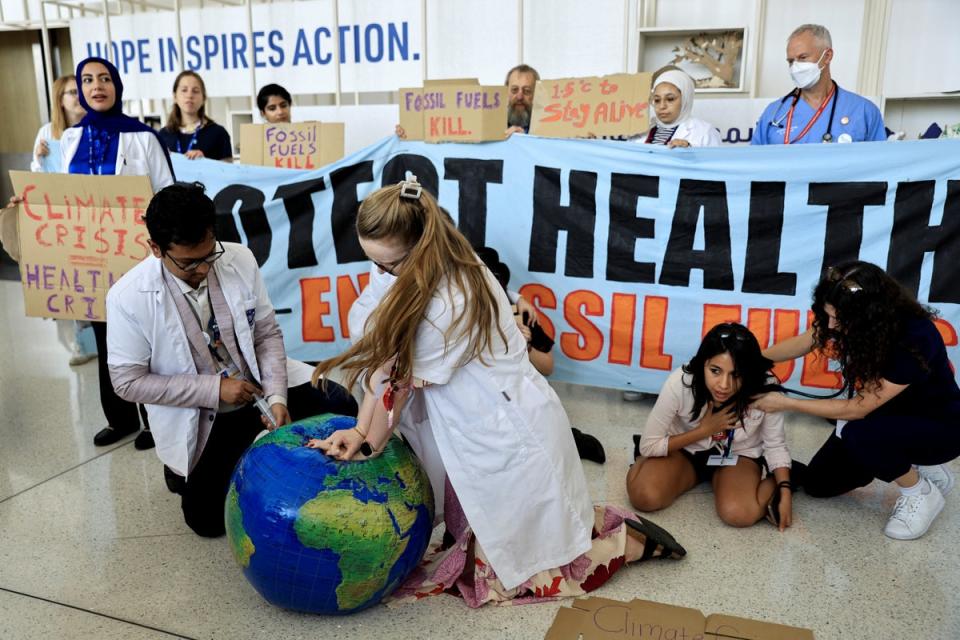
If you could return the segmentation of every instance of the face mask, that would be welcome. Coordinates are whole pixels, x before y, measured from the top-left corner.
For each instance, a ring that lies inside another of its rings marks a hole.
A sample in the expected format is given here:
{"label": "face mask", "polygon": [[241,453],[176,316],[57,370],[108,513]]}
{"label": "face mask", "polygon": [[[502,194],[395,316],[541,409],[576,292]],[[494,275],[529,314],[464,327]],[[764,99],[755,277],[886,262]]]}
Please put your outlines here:
{"label": "face mask", "polygon": [[816,63],[794,61],[790,67],[790,74],[796,86],[801,89],[808,89],[814,85],[819,81],[821,74],[820,62],[826,53],[826,48]]}

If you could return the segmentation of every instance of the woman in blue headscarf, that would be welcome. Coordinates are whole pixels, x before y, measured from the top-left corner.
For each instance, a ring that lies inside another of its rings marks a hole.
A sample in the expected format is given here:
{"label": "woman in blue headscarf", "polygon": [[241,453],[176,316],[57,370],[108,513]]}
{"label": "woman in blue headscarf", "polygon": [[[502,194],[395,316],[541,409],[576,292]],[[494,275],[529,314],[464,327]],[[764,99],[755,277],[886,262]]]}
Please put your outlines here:
{"label": "woman in blue headscarf", "polygon": [[168,155],[154,130],[137,120],[122,113],[123,84],[115,66],[105,59],[90,57],[80,62],[75,72],[80,88],[79,101],[88,114],[77,125],[65,131],[61,139],[62,165],[66,173],[104,175],[147,175],[150,179],[154,193],[174,182],[172,166]]}
{"label": "woman in blue headscarf", "polygon": [[[169,156],[154,130],[136,119],[122,114],[123,85],[116,67],[104,58],[90,57],[80,62],[75,72],[80,91],[78,98],[87,113],[78,124],[66,130],[61,137],[62,168],[64,172],[73,174],[149,176],[154,194],[175,181]],[[98,350],[99,380],[101,404],[108,424],[94,436],[96,446],[110,445],[140,430],[140,419],[136,404],[122,399],[114,392],[107,367],[106,322],[92,322]],[[137,449],[147,449],[155,446],[144,414],[145,429],[134,442]]]}

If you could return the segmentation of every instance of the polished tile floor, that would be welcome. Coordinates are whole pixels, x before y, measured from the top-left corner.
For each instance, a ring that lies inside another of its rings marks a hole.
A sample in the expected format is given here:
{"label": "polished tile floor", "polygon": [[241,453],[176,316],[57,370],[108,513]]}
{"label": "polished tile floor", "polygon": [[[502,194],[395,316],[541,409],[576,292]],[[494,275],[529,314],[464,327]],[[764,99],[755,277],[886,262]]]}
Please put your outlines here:
{"label": "polished tile floor", "polygon": [[[378,607],[351,617],[327,618],[281,611],[265,603],[243,578],[224,541],[196,538],[182,522],[177,497],[166,491],[155,453],[135,451],[131,439],[103,449],[92,446],[92,436],[103,424],[97,392],[96,363],[70,368],[53,322],[25,317],[18,283],[0,282],[0,597],[0,639],[119,638],[459,638],[542,638],[560,604],[469,610],[454,597],[442,596],[397,608]],[[815,501],[801,494],[795,502],[795,526],[782,535],[765,522],[744,530],[724,526],[713,513],[711,493],[705,484],[653,519],[672,531],[689,552],[684,561],[648,563],[623,570],[597,594],[626,601],[635,597],[809,627],[819,639],[960,638],[960,556],[957,552],[960,495],[950,495],[944,512],[924,539],[901,543],[884,537],[881,530],[897,494],[891,487],[876,484],[835,500]],[[642,425],[653,401],[626,403],[615,391],[556,384],[574,424],[602,439],[609,455],[606,465],[585,464],[594,500],[626,504],[623,480],[630,456],[630,435]],[[791,415],[787,430],[795,457],[806,461],[830,432],[827,424]]]}

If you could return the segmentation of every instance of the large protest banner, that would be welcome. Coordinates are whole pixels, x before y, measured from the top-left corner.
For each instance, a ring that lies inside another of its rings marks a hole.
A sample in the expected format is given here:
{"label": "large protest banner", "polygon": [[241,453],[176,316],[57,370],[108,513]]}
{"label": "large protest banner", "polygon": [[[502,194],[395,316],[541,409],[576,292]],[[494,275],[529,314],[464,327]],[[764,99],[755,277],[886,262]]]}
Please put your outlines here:
{"label": "large protest banner", "polygon": [[[824,267],[858,257],[885,267],[922,301],[940,310],[938,323],[954,363],[960,356],[956,329],[960,321],[960,142],[947,140],[847,145],[673,150],[627,143],[514,136],[503,142],[480,144],[429,144],[389,138],[318,171],[301,172],[176,159],[178,179],[203,181],[217,204],[222,239],[246,242],[261,264],[291,356],[312,361],[340,352],[348,342],[346,315],[370,269],[352,229],[358,202],[374,189],[397,181],[411,170],[433,192],[472,242],[495,247],[512,271],[511,285],[543,309],[546,328],[556,336],[556,379],[592,385],[657,391],[668,372],[690,359],[703,333],[717,322],[735,320],[748,324],[764,346],[807,329],[811,290]],[[779,364],[776,371],[790,386],[815,391],[836,385],[837,378],[824,359]]]}

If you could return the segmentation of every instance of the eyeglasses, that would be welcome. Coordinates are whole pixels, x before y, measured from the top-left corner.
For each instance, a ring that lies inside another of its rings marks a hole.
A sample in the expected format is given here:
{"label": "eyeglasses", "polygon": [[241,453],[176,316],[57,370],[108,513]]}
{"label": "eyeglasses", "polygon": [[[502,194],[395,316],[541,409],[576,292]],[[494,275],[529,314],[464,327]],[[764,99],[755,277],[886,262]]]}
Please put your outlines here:
{"label": "eyeglasses", "polygon": [[76,89],[68,89],[70,90],[65,90],[63,93],[66,95],[74,96],[74,97],[78,95],[78,90]]}
{"label": "eyeglasses", "polygon": [[391,275],[397,275],[392,271],[406,260],[410,253],[409,251],[399,259],[395,261],[388,263],[381,263],[371,259],[371,262],[381,270]]}
{"label": "eyeglasses", "polygon": [[204,264],[211,265],[219,259],[225,252],[221,242],[217,240],[216,245],[219,249],[216,249],[202,259],[185,264],[183,264],[175,258],[164,251],[164,256],[168,258],[179,268],[185,272],[191,272],[195,271]]}
{"label": "eyeglasses", "polygon": [[863,291],[863,287],[851,278],[859,269],[857,266],[844,275],[843,270],[836,267],[829,267],[826,272],[826,277],[828,281],[835,282],[834,290],[841,287],[850,293],[857,293]]}

